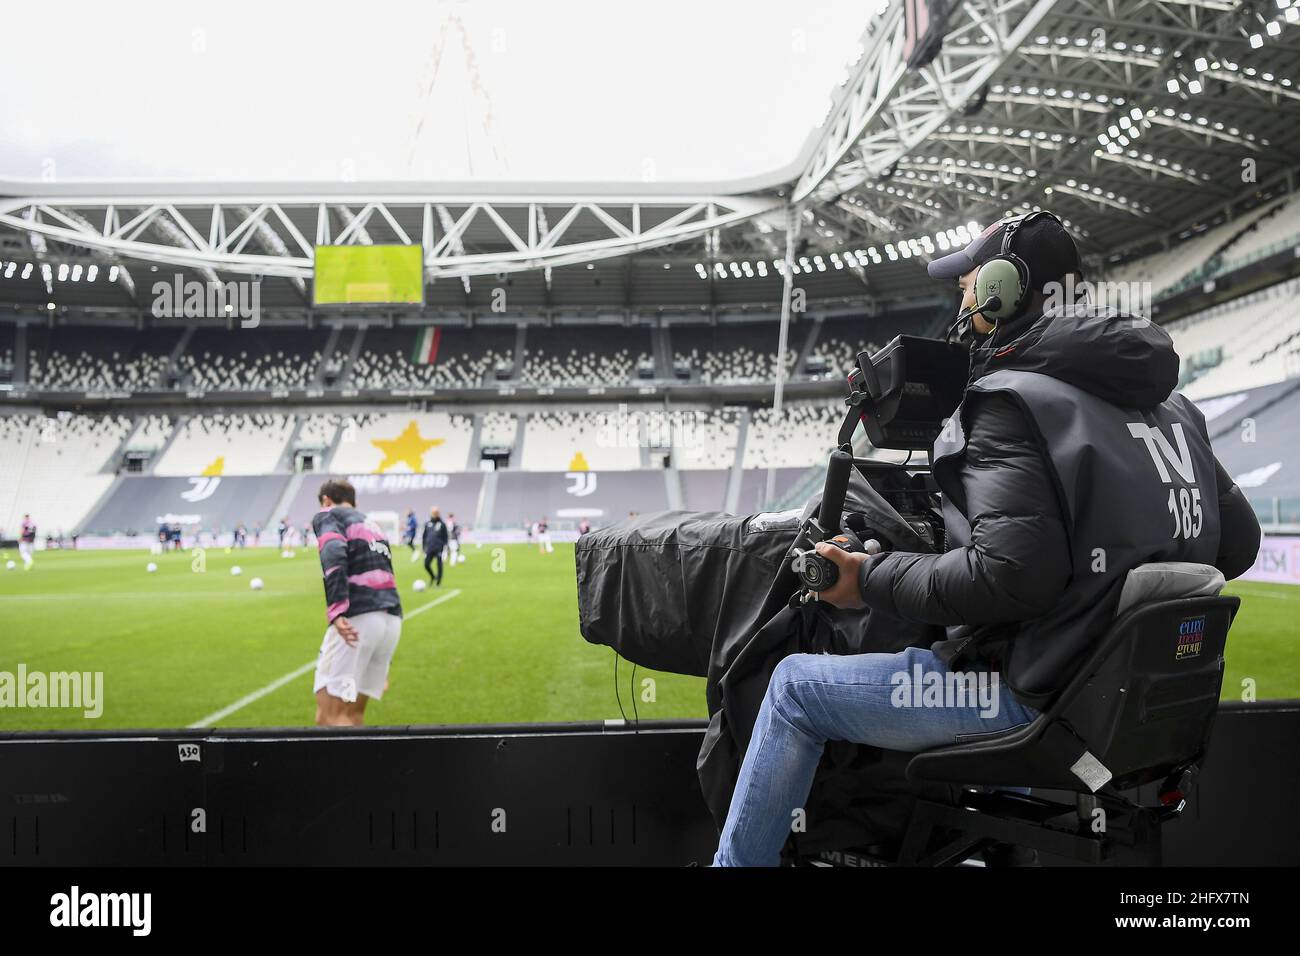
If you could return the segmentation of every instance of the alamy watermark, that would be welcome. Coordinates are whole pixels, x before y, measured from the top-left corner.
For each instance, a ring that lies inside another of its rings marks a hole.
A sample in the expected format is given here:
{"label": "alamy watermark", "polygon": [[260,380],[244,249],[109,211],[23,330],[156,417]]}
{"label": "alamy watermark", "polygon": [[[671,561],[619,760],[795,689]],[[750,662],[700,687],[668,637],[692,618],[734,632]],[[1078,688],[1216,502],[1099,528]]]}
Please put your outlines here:
{"label": "alamy watermark", "polygon": [[151,931],[152,894],[148,892],[100,892],[84,891],[75,883],[68,891],[53,894],[50,899],[50,926],[58,928],[129,928],[134,936],[148,936]]}
{"label": "alamy watermark", "polygon": [[997,717],[1000,708],[999,677],[997,672],[988,671],[942,672],[924,670],[920,664],[915,664],[911,671],[898,671],[891,675],[890,682],[893,687],[890,698],[892,706],[900,708],[978,708],[980,717],[987,718]]}
{"label": "alamy watermark", "polygon": [[1043,291],[1045,297],[1044,308],[1045,313],[1060,313],[1070,309],[1075,313],[1111,310],[1122,315],[1134,317],[1149,317],[1152,313],[1152,282],[1138,280],[1125,282],[1076,280],[1073,274],[1068,274],[1063,283],[1054,281],[1044,284]]}
{"label": "alamy watermark", "polygon": [[700,447],[706,438],[703,428],[710,420],[705,412],[681,410],[672,412],[662,410],[630,411],[627,403],[620,403],[616,412],[599,415],[596,436],[597,445],[602,448],[669,447],[680,449]]}
{"label": "alamy watermark", "polygon": [[249,280],[218,282],[185,281],[182,275],[176,273],[172,282],[156,281],[151,289],[155,297],[150,310],[155,318],[239,318],[241,328],[256,328],[260,323],[260,280]]}
{"label": "alamy watermark", "polygon": [[98,719],[103,713],[103,672],[52,672],[28,671],[26,664],[19,664],[16,672],[0,671],[0,709],[80,709],[86,719]]}

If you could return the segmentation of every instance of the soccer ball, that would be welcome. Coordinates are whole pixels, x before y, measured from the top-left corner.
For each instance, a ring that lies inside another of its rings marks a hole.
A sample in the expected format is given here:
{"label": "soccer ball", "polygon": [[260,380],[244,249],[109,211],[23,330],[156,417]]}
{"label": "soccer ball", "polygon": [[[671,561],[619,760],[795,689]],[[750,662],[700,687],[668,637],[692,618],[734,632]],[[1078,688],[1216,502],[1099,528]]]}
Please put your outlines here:
{"label": "soccer ball", "polygon": [[237,565],[231,567],[231,572],[232,576],[237,576],[242,574],[242,569]]}
{"label": "soccer ball", "polygon": [[282,551],[281,556],[283,558],[289,559],[294,557],[295,553],[291,550],[285,549],[287,550]]}
{"label": "soccer ball", "polygon": [[261,578],[256,577],[250,580],[250,588],[253,590],[263,590],[263,582]]}
{"label": "soccer ball", "polygon": [[427,587],[426,581],[420,580],[416,580],[413,585],[413,589],[417,592],[424,591]]}
{"label": "soccer ball", "polygon": [[16,567],[16,563],[12,560],[8,560],[6,563],[6,570],[12,570]]}
{"label": "soccer ball", "polygon": [[157,564],[153,562],[149,562],[146,566],[147,573],[153,573],[157,571]]}

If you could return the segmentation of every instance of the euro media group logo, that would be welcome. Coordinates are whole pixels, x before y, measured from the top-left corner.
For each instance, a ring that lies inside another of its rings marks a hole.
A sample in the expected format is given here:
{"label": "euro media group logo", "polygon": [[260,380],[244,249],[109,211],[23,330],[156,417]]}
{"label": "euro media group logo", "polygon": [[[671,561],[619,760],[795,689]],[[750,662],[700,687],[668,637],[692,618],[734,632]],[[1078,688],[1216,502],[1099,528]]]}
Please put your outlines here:
{"label": "euro media group logo", "polygon": [[182,275],[176,273],[171,282],[156,281],[151,289],[154,295],[151,312],[155,318],[208,318],[239,319],[241,328],[257,328],[260,324],[260,280],[220,281],[201,282],[194,280],[185,281]]}
{"label": "euro media group logo", "polygon": [[1182,660],[1199,657],[1201,653],[1206,621],[1205,615],[1182,619],[1179,625],[1175,659]]}

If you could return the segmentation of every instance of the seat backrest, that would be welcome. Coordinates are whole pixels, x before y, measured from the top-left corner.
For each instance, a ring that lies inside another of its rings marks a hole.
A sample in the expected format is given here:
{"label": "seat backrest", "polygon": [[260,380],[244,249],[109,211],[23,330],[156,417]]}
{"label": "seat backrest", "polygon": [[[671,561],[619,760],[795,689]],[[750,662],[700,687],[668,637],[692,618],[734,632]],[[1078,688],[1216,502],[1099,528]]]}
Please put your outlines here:
{"label": "seat backrest", "polygon": [[1200,761],[1218,708],[1224,665],[1224,649],[1231,622],[1239,605],[1239,598],[1211,596],[1175,599],[1145,603],[1120,616],[1085,671],[1069,685],[1046,716],[1064,724],[1111,774],[1117,787],[1132,786],[1168,775],[1173,769]]}
{"label": "seat backrest", "polygon": [[908,776],[915,779],[1059,789],[1094,790],[1109,781],[1122,788],[1162,778],[1176,769],[1198,762],[1204,753],[1217,708],[1223,673],[1223,654],[1228,631],[1239,604],[1237,597],[1199,596],[1152,601],[1137,606],[1120,615],[1070,683],[1041,716],[1021,730],[917,754],[908,766]]}
{"label": "seat backrest", "polygon": [[1154,562],[1141,565],[1129,571],[1123,585],[1116,610],[1117,618],[1135,606],[1160,600],[1175,598],[1218,595],[1226,582],[1223,573],[1213,566],[1187,562]]}

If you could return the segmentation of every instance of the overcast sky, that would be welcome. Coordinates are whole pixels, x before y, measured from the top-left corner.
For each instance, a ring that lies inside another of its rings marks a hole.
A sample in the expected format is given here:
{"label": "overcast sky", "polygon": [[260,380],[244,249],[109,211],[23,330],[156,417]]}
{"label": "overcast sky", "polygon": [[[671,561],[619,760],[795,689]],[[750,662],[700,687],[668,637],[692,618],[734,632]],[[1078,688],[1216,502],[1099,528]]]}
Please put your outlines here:
{"label": "overcast sky", "polygon": [[302,3],[234,0],[189,4],[179,0],[72,3],[49,1],[5,5],[5,91],[0,97],[0,176],[19,179],[121,178],[207,180],[714,180],[767,173],[792,161],[854,57],[877,0],[587,2],[582,0]]}

